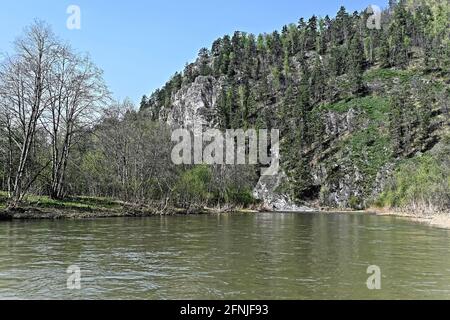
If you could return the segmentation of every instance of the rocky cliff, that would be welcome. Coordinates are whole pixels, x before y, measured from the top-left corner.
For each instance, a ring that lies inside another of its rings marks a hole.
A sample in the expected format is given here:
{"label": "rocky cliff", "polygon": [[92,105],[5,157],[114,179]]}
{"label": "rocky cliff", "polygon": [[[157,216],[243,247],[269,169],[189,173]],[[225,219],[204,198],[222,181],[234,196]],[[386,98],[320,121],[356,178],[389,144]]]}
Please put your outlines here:
{"label": "rocky cliff", "polygon": [[[170,107],[160,106],[154,108],[159,110],[158,114],[156,118],[174,127],[193,128],[200,125],[206,128],[212,128],[217,127],[217,122],[215,118],[218,107],[217,103],[223,86],[223,81],[217,80],[211,76],[199,76],[191,83],[181,87],[178,91],[172,94],[170,101]],[[274,176],[261,176],[254,188],[253,195],[255,198],[262,201],[262,205],[266,210],[281,211],[309,211],[314,210],[307,206],[296,204],[288,194],[278,191],[279,186],[286,181],[286,174],[281,170],[279,174]]]}
{"label": "rocky cliff", "polygon": [[[388,186],[396,170],[403,161],[426,154],[448,134],[449,122],[448,97],[449,93],[448,64],[443,63],[448,51],[441,51],[441,58],[432,58],[420,37],[412,32],[406,42],[409,47],[389,48],[394,38],[405,36],[396,34],[399,24],[405,23],[406,8],[397,7],[384,13],[390,24],[383,32],[364,29],[364,14],[349,16],[342,7],[335,20],[327,18],[318,22],[315,16],[307,23],[300,19],[299,25],[284,26],[281,35],[277,32],[256,37],[240,32],[218,39],[210,50],[202,49],[197,60],[175,75],[162,89],[143,99],[140,110],[145,116],[177,126],[191,126],[198,124],[222,129],[235,128],[275,128],[281,131],[280,175],[273,177],[261,177],[254,190],[254,196],[262,200],[267,207],[274,210],[306,210],[310,207],[350,208],[361,209],[370,206]],[[319,23],[326,25],[320,32],[316,30]]]}

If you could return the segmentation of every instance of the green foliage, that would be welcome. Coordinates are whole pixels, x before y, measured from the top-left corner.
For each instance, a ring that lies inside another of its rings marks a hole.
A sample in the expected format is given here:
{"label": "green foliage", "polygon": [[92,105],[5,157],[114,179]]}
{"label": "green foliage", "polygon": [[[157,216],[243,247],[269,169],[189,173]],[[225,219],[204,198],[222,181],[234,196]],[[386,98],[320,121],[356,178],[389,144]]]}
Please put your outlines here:
{"label": "green foliage", "polygon": [[[63,200],[54,200],[47,196],[29,195],[24,198],[24,203],[26,206],[33,207],[55,209],[64,209],[80,211],[91,211],[108,210],[121,209],[122,204],[109,198],[95,197],[69,197]],[[0,209],[6,208],[7,204],[7,192],[0,192]]]}
{"label": "green foliage", "polygon": [[400,79],[401,82],[411,81],[410,80],[413,74],[411,71],[407,70],[392,69],[382,68],[375,68],[367,71],[364,75],[364,81],[368,82],[379,81],[383,81],[395,79]]}
{"label": "green foliage", "polygon": [[350,80],[350,85],[347,89],[351,95],[359,95],[364,88],[364,82],[376,78],[395,77],[397,72],[403,77],[400,71],[390,70],[374,71],[364,75],[367,66],[378,64],[385,67],[394,67],[402,70],[408,67],[413,57],[413,49],[420,55],[430,54],[427,61],[431,61],[441,69],[445,64],[445,57],[449,57],[449,40],[448,18],[450,5],[444,0],[421,1],[414,0],[415,6],[409,1],[402,1],[385,14],[383,21],[383,30],[371,30],[365,27],[368,16],[363,13],[350,15],[344,7],[340,8],[334,19],[312,17],[307,21],[302,18],[297,25],[290,24],[283,27],[281,34],[277,31],[267,34],[254,35],[236,31],[231,38],[227,35],[214,41],[211,50],[202,49],[195,64],[187,65],[183,74],[177,74],[160,90],[155,92],[141,107],[158,110],[159,106],[169,105],[166,100],[179,87],[180,76],[187,85],[200,75],[227,78],[228,84],[237,86],[246,81],[250,82],[252,88],[264,95],[269,93],[264,87],[268,78],[275,91],[284,91],[286,81],[299,79],[298,62],[314,66],[312,59],[318,58],[310,52],[320,53],[320,60],[327,73],[320,71],[316,62],[313,72],[314,91],[310,93],[317,98],[323,98],[323,82],[334,81],[336,77],[347,74]]}
{"label": "green foliage", "polygon": [[351,136],[349,140],[345,142],[344,152],[348,152],[353,164],[355,165],[364,176],[365,180],[369,186],[374,180],[379,171],[391,158],[391,149],[389,136],[373,125],[370,125],[367,129],[359,131]]}
{"label": "green foliage", "polygon": [[[201,52],[194,68],[187,68],[182,76],[184,84],[190,84],[198,75],[211,76],[224,84],[217,103],[215,123],[219,128],[276,128],[281,130],[281,164],[291,183],[289,192],[296,198],[305,198],[317,191],[311,172],[316,163],[329,162],[328,170],[338,163],[337,172],[332,171],[326,179],[340,181],[351,174],[350,170],[356,169],[362,176],[362,194],[348,198],[350,207],[361,208],[370,192],[378,172],[388,163],[406,157],[411,157],[418,152],[426,152],[433,146],[434,132],[448,115],[448,107],[437,108],[438,95],[449,86],[441,84],[444,88],[437,88],[436,78],[447,80],[450,63],[450,32],[448,26],[450,6],[447,0],[392,0],[390,9],[383,12],[382,30],[366,29],[367,13],[350,13],[342,6],[334,17],[300,19],[297,24],[285,25],[281,31],[256,36],[240,32],[215,40],[209,55],[205,49]],[[330,111],[343,115],[353,109],[347,120],[349,128],[333,137],[328,134]],[[172,81],[145,104],[158,111],[165,105],[171,106],[165,99],[175,86]],[[215,195],[206,197],[228,201],[233,198],[224,190],[219,194],[209,189]],[[440,101],[446,101],[446,96],[441,94]],[[422,84],[424,78],[430,85]],[[204,70],[196,74],[195,69]]]}
{"label": "green foliage", "polygon": [[390,106],[389,104],[389,100],[385,97],[371,95],[369,96],[354,98],[349,100],[345,100],[330,104],[323,105],[319,109],[323,111],[333,111],[341,113],[347,112],[351,109],[362,111],[366,114],[369,119],[375,122],[381,123],[387,120],[388,115]]}
{"label": "green foliage", "polygon": [[210,198],[210,194],[209,192],[212,175],[210,167],[201,165],[203,166],[197,166],[192,169],[185,171],[181,176],[174,190],[177,195],[178,199],[180,205],[185,207],[195,203],[207,203]]}
{"label": "green foliage", "polygon": [[[224,203],[229,203],[244,206],[242,207],[247,207],[251,205],[256,203],[256,202],[252,194],[252,190],[249,188],[243,188],[243,189],[233,186],[229,188],[228,187],[223,197],[223,199],[222,199]],[[219,197],[220,199],[220,194]]]}
{"label": "green foliage", "polygon": [[379,198],[375,204],[381,207],[424,208],[430,208],[437,211],[440,210],[445,211],[450,208],[450,172],[449,168],[450,150],[448,146],[437,154],[426,154],[410,159],[402,161],[397,168],[393,180]]}
{"label": "green foliage", "polygon": [[8,196],[7,192],[0,191],[0,210],[5,209],[7,205],[8,197]]}
{"label": "green foliage", "polygon": [[364,53],[363,44],[356,34],[352,39],[350,45],[349,54],[348,65],[347,69],[349,74],[352,85],[351,90],[351,94],[358,94],[362,92],[364,87],[363,82],[364,58]]}
{"label": "green foliage", "polygon": [[349,199],[349,206],[351,209],[358,210],[362,208],[362,206],[361,199],[355,196],[351,196]]}
{"label": "green foliage", "polygon": [[217,176],[210,166],[202,165],[198,165],[182,173],[174,189],[177,199],[177,204],[182,207],[189,207],[193,205],[214,205],[219,204],[236,205],[246,207],[256,202],[252,194],[252,188],[248,185],[241,185],[232,179],[226,179],[222,180],[220,185],[217,184]]}

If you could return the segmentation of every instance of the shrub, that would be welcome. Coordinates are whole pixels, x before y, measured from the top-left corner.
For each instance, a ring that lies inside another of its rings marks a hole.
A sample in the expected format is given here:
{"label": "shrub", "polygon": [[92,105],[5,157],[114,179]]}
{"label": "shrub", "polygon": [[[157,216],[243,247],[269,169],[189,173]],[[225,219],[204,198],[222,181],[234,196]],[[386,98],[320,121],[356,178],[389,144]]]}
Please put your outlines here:
{"label": "shrub", "polygon": [[252,191],[246,188],[245,189],[241,189],[233,187],[231,187],[227,189],[226,196],[229,202],[236,205],[240,205],[244,207],[246,207],[250,205],[255,203],[256,201],[252,194]]}
{"label": "shrub", "polygon": [[189,207],[187,206],[202,204],[209,201],[210,196],[209,189],[212,176],[211,169],[207,166],[197,166],[192,169],[185,171],[181,176],[178,182],[175,187],[175,191],[179,205],[183,207]]}

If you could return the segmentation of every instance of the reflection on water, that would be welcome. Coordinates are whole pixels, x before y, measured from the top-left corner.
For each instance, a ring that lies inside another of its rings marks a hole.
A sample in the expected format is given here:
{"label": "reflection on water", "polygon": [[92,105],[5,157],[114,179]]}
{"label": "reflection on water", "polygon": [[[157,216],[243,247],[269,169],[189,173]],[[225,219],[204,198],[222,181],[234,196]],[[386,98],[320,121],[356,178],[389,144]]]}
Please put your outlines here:
{"label": "reflection on water", "polygon": [[[252,215],[189,216],[71,221],[0,222],[0,298],[89,299],[340,299],[407,299],[450,298],[450,232],[412,223],[398,218],[363,215],[277,213],[265,213]],[[382,274],[382,290],[367,290],[366,281],[369,276],[366,272],[368,265],[380,266]],[[67,268],[73,264],[81,268],[81,290],[67,290]]]}

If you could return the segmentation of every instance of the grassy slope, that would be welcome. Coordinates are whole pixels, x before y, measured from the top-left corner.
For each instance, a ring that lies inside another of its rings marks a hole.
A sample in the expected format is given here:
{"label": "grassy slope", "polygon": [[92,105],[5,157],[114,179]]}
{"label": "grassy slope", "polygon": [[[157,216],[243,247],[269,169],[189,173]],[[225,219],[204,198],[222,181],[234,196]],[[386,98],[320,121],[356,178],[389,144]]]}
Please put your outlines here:
{"label": "grassy slope", "polygon": [[[445,208],[445,199],[450,199],[450,175],[449,162],[444,159],[450,159],[450,138],[445,138],[446,132],[442,133],[443,138],[438,151],[430,151],[422,155],[418,155],[410,159],[399,161],[392,158],[391,141],[388,129],[390,107],[387,95],[371,94],[365,96],[341,101],[319,107],[323,111],[332,111],[340,113],[346,113],[351,109],[361,112],[369,122],[367,126],[357,130],[343,140],[339,148],[342,152],[341,156],[349,159],[366,177],[366,188],[369,193],[371,185],[380,169],[389,162],[396,163],[394,177],[382,195],[375,202],[375,206],[401,209],[437,212],[450,211],[450,207]],[[411,81],[413,75],[420,75],[416,71],[408,70],[378,69],[371,69],[365,73],[364,80],[368,83],[377,83],[387,88],[395,82],[400,83]],[[442,88],[444,78],[435,84],[437,89]],[[421,75],[429,79],[433,78],[433,74]]]}

